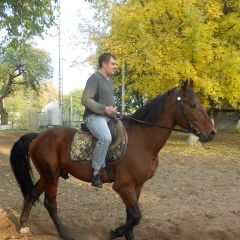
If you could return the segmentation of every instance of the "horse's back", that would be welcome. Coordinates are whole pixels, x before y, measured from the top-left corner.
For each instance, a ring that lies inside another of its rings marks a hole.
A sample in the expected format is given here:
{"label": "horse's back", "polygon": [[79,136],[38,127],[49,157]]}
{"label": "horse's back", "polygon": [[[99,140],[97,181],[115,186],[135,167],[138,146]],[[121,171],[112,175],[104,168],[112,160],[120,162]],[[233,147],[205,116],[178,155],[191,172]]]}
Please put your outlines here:
{"label": "horse's back", "polygon": [[64,157],[66,154],[66,152],[70,153],[71,144],[73,137],[77,130],[69,128],[62,126],[58,126],[47,130],[38,135],[30,145],[29,150],[29,154],[34,163],[38,158],[42,161],[48,160],[49,158],[53,159],[51,161],[57,160],[59,157]]}

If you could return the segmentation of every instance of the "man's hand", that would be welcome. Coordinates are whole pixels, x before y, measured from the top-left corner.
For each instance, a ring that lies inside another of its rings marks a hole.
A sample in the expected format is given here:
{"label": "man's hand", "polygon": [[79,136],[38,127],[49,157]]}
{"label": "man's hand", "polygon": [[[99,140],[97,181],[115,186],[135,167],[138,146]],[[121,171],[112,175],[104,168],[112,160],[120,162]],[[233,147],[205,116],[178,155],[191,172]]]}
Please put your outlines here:
{"label": "man's hand", "polygon": [[117,112],[117,107],[107,106],[106,105],[105,112],[108,116],[109,115],[116,114]]}

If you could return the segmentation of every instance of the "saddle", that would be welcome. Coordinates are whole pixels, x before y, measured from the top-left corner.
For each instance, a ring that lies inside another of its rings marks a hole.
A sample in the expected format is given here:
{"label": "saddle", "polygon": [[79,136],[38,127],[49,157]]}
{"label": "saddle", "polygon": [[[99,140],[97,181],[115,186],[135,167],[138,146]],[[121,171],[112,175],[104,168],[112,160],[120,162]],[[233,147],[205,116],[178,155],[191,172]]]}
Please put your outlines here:
{"label": "saddle", "polygon": [[[73,140],[71,145],[70,156],[72,162],[92,162],[93,153],[97,140],[89,131],[85,125],[81,123],[81,129],[78,130],[74,136]],[[108,125],[112,136],[112,141],[109,147],[106,159],[107,163],[116,163],[120,161],[126,152],[127,142],[126,132],[124,127],[122,123],[119,119],[115,119],[110,121]]]}

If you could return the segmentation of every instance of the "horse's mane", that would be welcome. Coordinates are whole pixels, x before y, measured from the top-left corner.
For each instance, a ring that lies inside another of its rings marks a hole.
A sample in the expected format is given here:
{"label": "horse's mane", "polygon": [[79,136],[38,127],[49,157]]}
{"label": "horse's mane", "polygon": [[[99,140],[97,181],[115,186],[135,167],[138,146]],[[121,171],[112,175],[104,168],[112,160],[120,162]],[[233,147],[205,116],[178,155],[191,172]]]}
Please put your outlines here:
{"label": "horse's mane", "polygon": [[166,92],[162,95],[159,95],[154,98],[151,100],[146,104],[137,109],[136,112],[131,115],[130,118],[126,117],[127,118],[123,120],[127,120],[128,124],[128,129],[131,128],[137,124],[139,124],[139,122],[133,120],[132,118],[143,121],[153,123],[159,120],[162,116],[165,111],[165,107],[167,100],[168,96],[173,94],[176,90],[176,88],[174,88]]}

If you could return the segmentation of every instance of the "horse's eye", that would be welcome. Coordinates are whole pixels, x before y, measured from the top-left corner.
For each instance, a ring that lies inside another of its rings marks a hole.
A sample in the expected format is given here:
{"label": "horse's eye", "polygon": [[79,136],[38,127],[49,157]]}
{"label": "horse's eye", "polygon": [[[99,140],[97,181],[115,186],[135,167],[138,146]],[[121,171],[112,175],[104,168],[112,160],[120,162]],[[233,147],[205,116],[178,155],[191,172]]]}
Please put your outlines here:
{"label": "horse's eye", "polygon": [[196,108],[196,104],[191,104],[189,105],[193,108]]}

